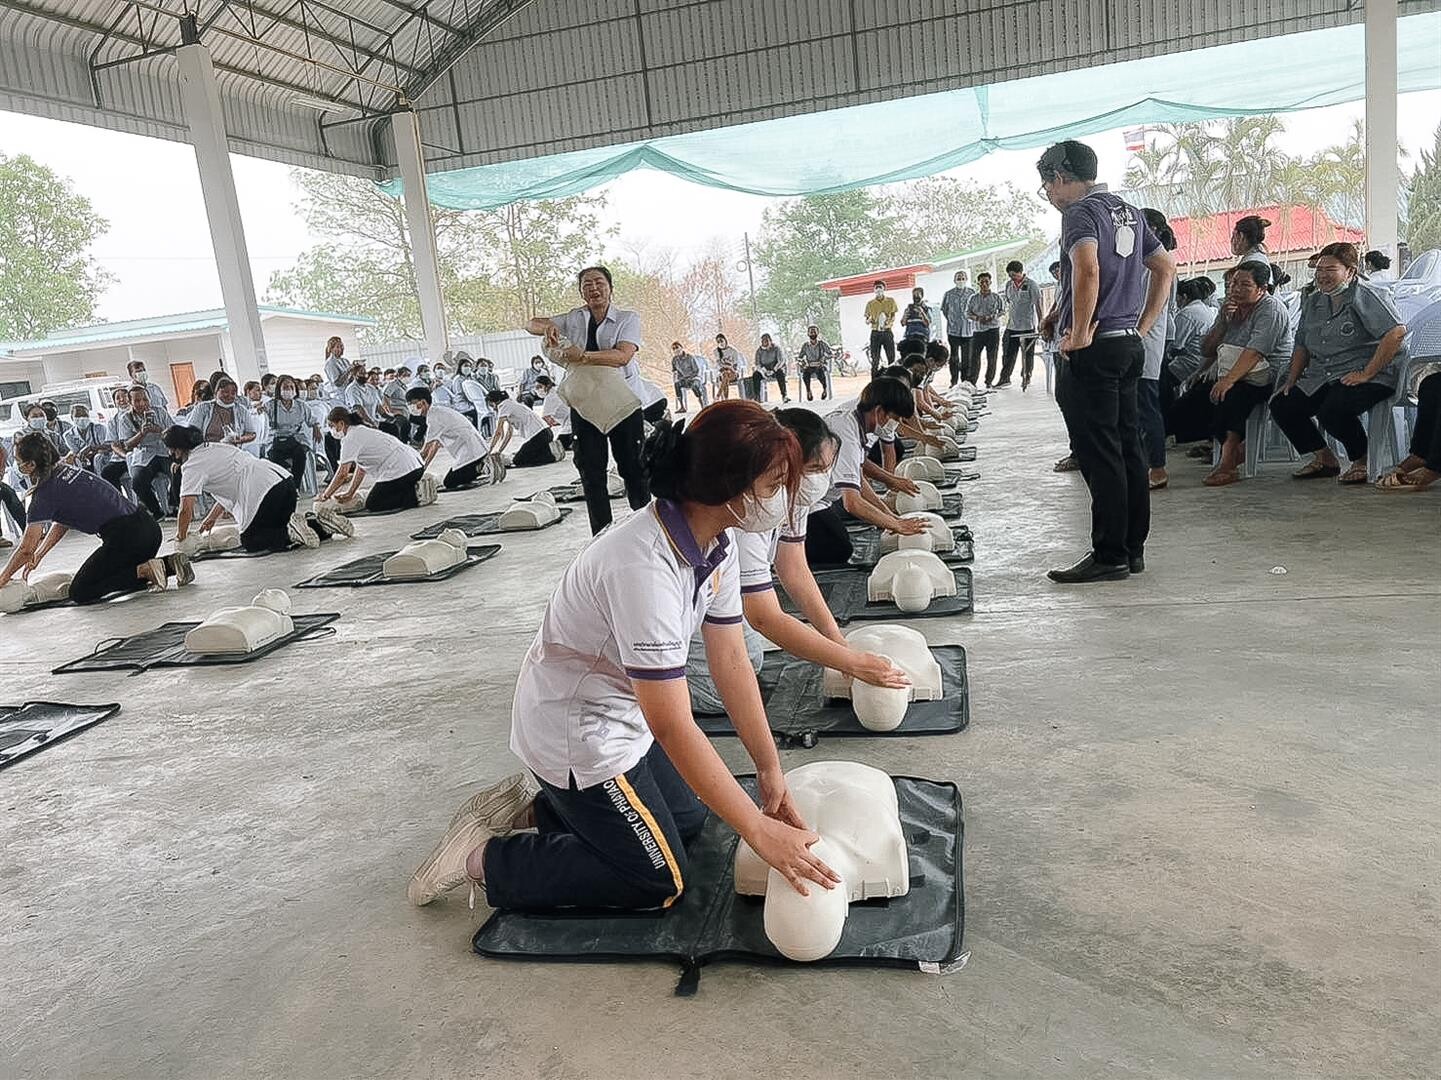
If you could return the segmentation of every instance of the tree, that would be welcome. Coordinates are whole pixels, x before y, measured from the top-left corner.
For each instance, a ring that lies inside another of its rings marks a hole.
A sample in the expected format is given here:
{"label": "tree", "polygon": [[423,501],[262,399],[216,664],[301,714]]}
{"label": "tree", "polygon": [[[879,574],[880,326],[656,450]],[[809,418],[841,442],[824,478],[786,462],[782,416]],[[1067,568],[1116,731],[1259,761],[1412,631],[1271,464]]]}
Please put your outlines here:
{"label": "tree", "polygon": [[1035,200],[1009,184],[998,187],[978,187],[954,177],[932,176],[882,189],[881,215],[893,224],[882,232],[878,253],[882,264],[895,266],[927,263],[946,255],[1011,240],[1030,239],[1036,252],[1045,246],[1035,221],[1039,207]]}
{"label": "tree", "polygon": [[1430,150],[1420,149],[1419,164],[1410,179],[1408,205],[1407,244],[1414,255],[1441,246],[1441,124],[1434,133],[1434,144]]}
{"label": "tree", "polygon": [[74,190],[69,181],[25,154],[10,158],[0,153],[0,339],[34,339],[60,328],[93,322],[96,303],[111,278],[89,254],[90,246],[108,230],[108,222],[95,213],[89,200]]}

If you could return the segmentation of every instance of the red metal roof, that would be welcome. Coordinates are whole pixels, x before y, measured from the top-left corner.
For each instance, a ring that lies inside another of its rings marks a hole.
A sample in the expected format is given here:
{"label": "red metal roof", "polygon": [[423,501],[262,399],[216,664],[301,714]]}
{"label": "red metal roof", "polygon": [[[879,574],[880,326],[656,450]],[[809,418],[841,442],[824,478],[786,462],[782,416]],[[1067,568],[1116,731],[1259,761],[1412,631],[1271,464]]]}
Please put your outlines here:
{"label": "red metal roof", "polygon": [[1174,254],[1178,262],[1187,263],[1225,262],[1234,258],[1230,245],[1230,238],[1237,219],[1254,214],[1273,223],[1266,231],[1265,246],[1269,254],[1279,261],[1313,253],[1329,243],[1343,241],[1361,245],[1365,239],[1362,232],[1331,221],[1323,212],[1304,206],[1272,206],[1232,211],[1200,218],[1175,217],[1169,221],[1179,244]]}
{"label": "red metal roof", "polygon": [[929,263],[910,266],[869,271],[865,273],[817,283],[821,289],[838,292],[842,296],[860,295],[871,291],[876,280],[884,281],[887,291],[908,290],[914,286],[916,274],[931,272],[933,268]]}

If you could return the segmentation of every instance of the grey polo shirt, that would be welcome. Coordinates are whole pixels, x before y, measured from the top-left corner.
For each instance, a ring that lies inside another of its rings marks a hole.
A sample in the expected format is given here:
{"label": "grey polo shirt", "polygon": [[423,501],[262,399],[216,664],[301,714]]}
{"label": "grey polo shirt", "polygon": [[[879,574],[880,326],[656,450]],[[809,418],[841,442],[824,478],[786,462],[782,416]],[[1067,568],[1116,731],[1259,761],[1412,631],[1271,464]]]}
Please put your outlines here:
{"label": "grey polo shirt", "polygon": [[[1245,319],[1235,322],[1226,321],[1221,343],[1257,351],[1270,364],[1270,371],[1259,374],[1253,372],[1245,377],[1245,381],[1259,386],[1271,386],[1280,372],[1286,371],[1293,349],[1293,336],[1287,311],[1284,304],[1273,295],[1264,295]],[[1218,316],[1218,320],[1226,320],[1223,314]]]}
{"label": "grey polo shirt", "polygon": [[976,296],[976,289],[968,286],[953,286],[943,295],[941,309],[945,319],[947,335],[958,337],[971,337],[975,328],[967,313],[967,308],[971,297]]}
{"label": "grey polo shirt", "polygon": [[1036,333],[1038,329],[1037,307],[1042,303],[1041,287],[1032,279],[1025,277],[1019,287],[1009,279],[1004,287],[1004,296],[1009,311],[1006,329],[1016,333]]}
{"label": "grey polo shirt", "polygon": [[968,302],[967,312],[974,325],[974,332],[983,332],[999,328],[999,319],[1005,308],[1005,302],[999,294],[993,291],[985,294],[978,292]]}
{"label": "grey polo shirt", "polygon": [[[1363,370],[1370,361],[1381,338],[1402,322],[1389,297],[1357,279],[1334,299],[1316,290],[1303,300],[1295,341],[1296,347],[1306,349],[1309,359],[1301,381],[1301,388],[1308,393],[1350,372]],[[1392,388],[1396,386],[1400,361],[1406,356],[1404,343],[1391,362],[1371,381]]]}

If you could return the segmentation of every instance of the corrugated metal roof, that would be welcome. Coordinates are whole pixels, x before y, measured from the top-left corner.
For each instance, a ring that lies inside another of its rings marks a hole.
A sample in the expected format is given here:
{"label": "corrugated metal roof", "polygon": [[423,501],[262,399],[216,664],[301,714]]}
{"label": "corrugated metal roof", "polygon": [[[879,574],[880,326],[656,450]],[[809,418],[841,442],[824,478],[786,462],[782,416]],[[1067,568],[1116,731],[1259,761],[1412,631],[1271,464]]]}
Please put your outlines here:
{"label": "corrugated metal roof", "polygon": [[1284,207],[1274,205],[1263,207],[1231,211],[1198,218],[1184,217],[1173,218],[1169,221],[1177,241],[1176,260],[1183,263],[1234,262],[1230,241],[1236,221],[1253,213],[1272,223],[1266,234],[1266,251],[1279,261],[1288,255],[1310,254],[1333,242],[1364,243],[1364,232],[1332,221],[1322,212],[1300,205]]}
{"label": "corrugated metal roof", "polygon": [[[179,42],[178,15],[185,4],[195,8],[218,71],[232,148],[239,153],[376,178],[394,173],[387,115],[409,102],[421,111],[430,168],[458,168],[695,131],[1222,44],[1361,21],[1363,6],[1327,0],[1067,0],[725,0],[224,0],[0,0],[0,108],[186,141],[172,50]],[[1441,0],[1401,0],[1406,14],[1441,9]]]}
{"label": "corrugated metal roof", "polygon": [[[224,309],[212,309],[57,330],[43,338],[29,341],[0,342],[0,354],[18,355],[24,353],[36,354],[57,351],[76,346],[120,341],[129,338],[149,338],[224,329],[229,325]],[[367,316],[317,312],[276,306],[261,305],[258,309],[262,319],[268,316],[291,316],[344,323],[360,326],[373,326],[377,321]]]}

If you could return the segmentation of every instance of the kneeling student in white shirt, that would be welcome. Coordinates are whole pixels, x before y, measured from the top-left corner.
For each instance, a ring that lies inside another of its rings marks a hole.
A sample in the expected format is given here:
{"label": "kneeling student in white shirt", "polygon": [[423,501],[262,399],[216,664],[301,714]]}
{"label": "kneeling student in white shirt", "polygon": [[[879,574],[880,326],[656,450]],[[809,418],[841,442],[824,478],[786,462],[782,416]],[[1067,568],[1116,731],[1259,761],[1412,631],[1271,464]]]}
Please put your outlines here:
{"label": "kneeling student in white shirt", "polygon": [[[374,482],[365,499],[365,508],[372,512],[414,508],[420,505],[420,494],[417,487],[425,473],[424,462],[415,450],[386,432],[365,425],[362,416],[338,405],[327,415],[327,425],[333,437],[340,442],[339,467],[317,502],[335,497],[341,504],[351,501],[367,476]],[[429,501],[434,501],[432,487]],[[341,492],[348,482],[349,489]]]}
{"label": "kneeling student in white shirt", "polygon": [[515,468],[552,464],[559,460],[552,430],[532,408],[510,398],[507,392],[497,389],[486,394],[486,403],[494,412],[497,422],[496,431],[490,446],[490,453],[498,457],[514,438],[519,444],[508,465]]}
{"label": "kneeling student in white shirt", "polygon": [[423,464],[427,469],[439,450],[443,447],[453,464],[442,480],[442,487],[449,491],[476,483],[481,478],[486,462],[487,448],[476,427],[461,413],[447,406],[434,403],[431,389],[417,385],[406,392],[406,402],[412,416],[424,421],[425,442],[420,450]]}

